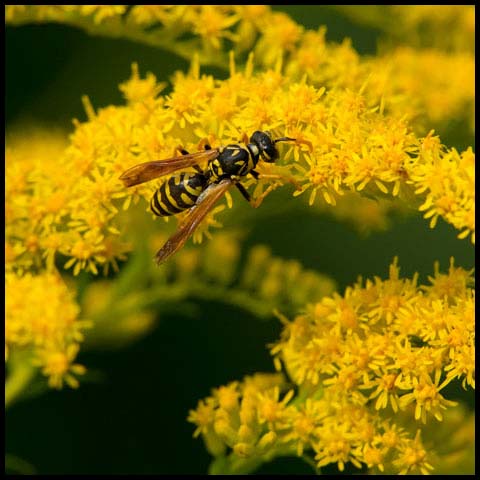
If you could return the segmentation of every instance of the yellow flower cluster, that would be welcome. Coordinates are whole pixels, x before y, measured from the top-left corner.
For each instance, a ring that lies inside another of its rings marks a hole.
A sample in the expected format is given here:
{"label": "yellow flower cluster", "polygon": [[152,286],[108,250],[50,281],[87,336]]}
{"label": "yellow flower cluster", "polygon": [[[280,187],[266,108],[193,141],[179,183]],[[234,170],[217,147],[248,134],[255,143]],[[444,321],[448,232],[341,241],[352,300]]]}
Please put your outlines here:
{"label": "yellow flower cluster", "polygon": [[[230,79],[216,82],[211,76],[201,76],[195,63],[189,75],[177,74],[172,94],[159,98],[151,75],[142,81],[135,69],[132,79],[120,86],[130,104],[125,108],[110,108],[102,110],[89,123],[80,125],[72,139],[78,157],[85,158],[85,146],[77,141],[87,137],[90,143],[100,137],[95,150],[113,148],[122,153],[104,163],[106,169],[119,173],[135,163],[171,156],[179,143],[192,151],[204,137],[214,146],[235,142],[244,134],[260,129],[270,129],[278,136],[287,135],[297,139],[296,145],[289,147],[280,165],[260,165],[261,180],[254,191],[254,198],[262,198],[277,186],[288,183],[296,185],[295,196],[310,188],[310,204],[319,191],[327,203],[335,205],[335,198],[353,190],[379,197],[390,194],[407,198],[411,204],[412,186],[425,196],[425,183],[435,182],[436,163],[449,161],[448,184],[462,198],[451,212],[438,212],[463,232],[474,232],[474,224],[470,221],[474,202],[474,189],[460,177],[473,177],[472,150],[460,154],[442,149],[437,137],[417,138],[403,120],[368,108],[363,95],[349,91],[331,90],[327,96],[323,88],[318,89],[302,82],[292,83],[277,70],[268,70],[258,75],[252,74],[253,64],[249,61],[244,72],[238,72],[232,62]],[[138,192],[149,198],[153,192],[152,185],[143,185],[128,192],[120,191],[118,197]],[[431,185],[432,190],[438,191],[437,186]],[[138,97],[138,92],[142,92],[142,101]],[[116,129],[119,133],[111,136]]]}
{"label": "yellow flower cluster", "polygon": [[39,367],[44,375],[48,376],[49,385],[56,388],[60,388],[64,381],[72,387],[78,387],[78,381],[74,376],[83,374],[85,370],[83,366],[73,363],[79,349],[79,344],[83,339],[82,331],[88,326],[88,322],[78,320],[79,309],[72,295],[59,275],[46,272],[34,275],[28,273],[22,276],[12,273],[6,273],[6,300],[5,341],[6,357],[9,358],[27,351],[32,365]]}
{"label": "yellow flower cluster", "polygon": [[15,24],[21,24],[29,22],[46,22],[50,21],[67,22],[72,21],[79,17],[91,18],[95,24],[99,24],[109,19],[121,17],[125,12],[128,6],[122,5],[7,5],[5,11],[6,21]]}
{"label": "yellow flower cluster", "polygon": [[[427,210],[426,217],[432,217],[432,228],[439,215],[459,230],[461,239],[471,234],[474,241],[474,155],[471,149],[461,153],[443,148],[438,138],[430,134],[423,139],[418,139],[403,120],[366,107],[363,95],[347,90],[333,90],[328,93],[302,82],[292,83],[277,70],[268,70],[258,75],[252,73],[252,62],[248,63],[244,72],[237,72],[232,61],[230,78],[220,82],[200,73],[195,62],[189,75],[177,74],[171,95],[161,96],[153,74],[141,79],[135,66],[131,79],[120,86],[128,102],[125,107],[107,107],[97,113],[86,103],[90,121],[77,123],[69,146],[64,152],[51,150],[60,142],[38,136],[13,142],[7,150],[6,183],[7,262],[14,261],[17,268],[27,269],[44,263],[51,268],[58,253],[68,258],[65,268],[73,267],[74,275],[85,269],[97,274],[97,265],[117,269],[117,259],[123,259],[130,246],[119,237],[117,199],[125,198],[124,209],[142,195],[149,201],[159,182],[152,182],[127,190],[121,186],[118,176],[134,164],[173,156],[180,144],[192,152],[205,137],[214,147],[236,142],[245,134],[270,128],[276,136],[287,135],[297,139],[295,144],[285,147],[279,164],[259,164],[260,180],[252,193],[257,202],[280,185],[294,184],[296,196],[309,190],[309,203],[313,204],[318,193],[329,205],[335,205],[336,199],[353,190],[377,198],[387,195],[403,198],[410,204],[423,203],[419,210]],[[213,220],[211,215],[198,232],[198,237]],[[412,199],[414,191],[419,200]]]}
{"label": "yellow flower cluster", "polygon": [[189,420],[197,426],[195,435],[202,434],[207,447],[224,473],[238,473],[280,455],[308,456],[313,451],[317,468],[334,462],[341,471],[348,462],[358,467],[400,474],[427,473],[433,469],[429,459],[438,444],[424,445],[421,424],[443,419],[443,411],[457,404],[443,397],[441,390],[454,379],[462,380],[464,387],[474,387],[474,292],[471,287],[473,273],[454,266],[453,259],[448,274],[440,274],[437,265],[429,285],[417,286],[417,277],[401,280],[396,260],[391,264],[389,278],[361,281],[346,290],[344,297],[336,294],[310,306],[291,322],[283,318],[284,328],[280,341],[271,348],[278,369],[283,367],[292,385],[278,375],[253,377],[214,390],[212,396],[200,402],[196,410],[190,412]]}
{"label": "yellow flower cluster", "polygon": [[[56,259],[67,257],[66,268],[75,262],[74,274],[85,268],[97,273],[96,262],[106,267],[110,261],[114,264],[131,247],[119,240],[115,229],[109,222],[118,212],[111,202],[119,188],[117,174],[97,163],[97,155],[111,150],[108,144],[90,134],[96,127],[87,123],[90,129],[74,136],[76,141],[65,151],[66,137],[60,132],[36,130],[9,139],[6,154],[6,234],[5,250],[7,275],[6,348],[12,358],[20,351],[28,351],[30,356],[26,363],[40,368],[49,378],[50,385],[60,387],[64,381],[73,386],[78,385],[74,375],[82,374],[84,368],[74,363],[85,322],[78,321],[78,308],[56,273]],[[273,257],[265,247],[259,246],[250,251],[246,265],[239,268],[240,245],[238,239],[227,235],[218,235],[201,251],[186,248],[163,273],[163,281],[156,281],[156,291],[143,295],[149,306],[156,299],[173,301],[190,297],[210,298],[213,284],[218,301],[226,299],[261,316],[269,316],[275,307],[291,310],[315,297],[330,294],[335,284],[326,277],[304,269],[297,261],[286,261]],[[99,315],[98,299],[92,312],[97,326],[91,342],[100,342],[102,322],[107,316],[115,325],[107,322],[108,339],[129,340],[149,329],[153,322],[149,315],[125,315],[133,301],[136,309],[148,306],[138,304],[138,291],[134,290],[135,298],[128,296],[123,303],[112,297],[113,305],[108,306],[108,315]],[[135,91],[136,97],[130,100],[135,105],[157,93],[155,80],[148,77],[143,81],[137,80]],[[46,266],[49,272],[32,276],[29,272],[41,270]],[[237,273],[241,281],[235,285],[230,284]],[[153,227],[154,223],[146,216],[145,223]],[[112,317],[114,306],[118,307],[118,315]],[[265,266],[260,276],[258,265]],[[153,264],[148,257],[148,263],[153,269]],[[45,293],[53,297],[46,300]],[[293,281],[296,287],[292,294]],[[80,152],[77,145],[84,147]]]}
{"label": "yellow flower cluster", "polygon": [[[473,123],[474,97],[474,7],[399,6],[388,9],[373,6],[347,11],[357,16],[376,8],[377,23],[406,29],[410,32],[429,21],[430,30],[436,34],[427,36],[439,40],[421,47],[435,47],[443,45],[445,39],[464,46],[452,52],[401,48],[371,59],[360,57],[347,39],[340,44],[326,42],[324,26],[317,31],[304,29],[284,13],[273,11],[266,5],[231,6],[191,5],[187,6],[161,5],[147,6],[137,5],[129,8],[122,6],[6,6],[6,20],[13,25],[29,22],[58,21],[84,28],[93,34],[123,36],[152,45],[168,49],[187,59],[191,59],[193,52],[197,52],[202,64],[212,64],[225,69],[229,63],[224,50],[232,49],[238,57],[249,51],[253,51],[257,62],[267,68],[282,62],[285,76],[298,80],[306,76],[310,83],[318,87],[343,88],[359,91],[368,79],[369,87],[364,93],[370,107],[382,103],[396,115],[425,118],[430,124],[443,125],[453,117],[466,119]],[[187,33],[191,37],[188,41],[181,38]],[[453,27],[459,35],[451,35]]]}
{"label": "yellow flower cluster", "polygon": [[409,41],[425,46],[433,46],[447,50],[467,51],[474,52],[475,36],[475,5],[422,5],[410,6],[392,5],[389,12],[392,18],[391,25],[395,24],[398,35],[408,35]]}
{"label": "yellow flower cluster", "polygon": [[433,229],[439,217],[442,217],[460,231],[458,238],[465,238],[471,235],[471,241],[475,244],[475,155],[470,147],[460,154],[454,149],[447,152],[443,151],[438,139],[430,133],[423,141],[420,152],[423,163],[411,176],[410,182],[415,186],[415,193],[421,195],[426,194],[425,202],[419,207],[419,211],[425,211],[424,218],[431,218],[430,225]]}
{"label": "yellow flower cluster", "polygon": [[[75,275],[83,268],[97,274],[97,264],[102,264],[106,272],[110,264],[117,269],[117,259],[127,258],[123,254],[130,249],[128,245],[118,240],[118,231],[108,222],[118,212],[112,203],[111,193],[118,188],[118,180],[110,175],[104,176],[96,163],[96,151],[91,151],[84,157],[71,155],[67,160],[64,155],[66,140],[62,133],[39,130],[7,140],[6,161],[6,268],[25,272],[33,268],[44,268],[53,269],[57,254],[70,257],[65,268],[73,266]],[[90,177],[85,175],[86,170],[90,172]]]}
{"label": "yellow flower cluster", "polygon": [[383,98],[385,108],[393,114],[403,114],[415,121],[417,130],[424,129],[425,124],[444,126],[453,119],[467,121],[474,132],[475,108],[475,58],[471,52],[446,53],[435,49],[415,49],[411,47],[397,47],[388,53],[365,61],[364,69],[371,71],[367,89],[375,93],[371,100]]}
{"label": "yellow flower cluster", "polygon": [[382,30],[390,40],[395,39],[396,43],[418,47],[433,47],[448,51],[463,51],[474,52],[475,36],[475,5],[370,5],[361,7],[345,5],[337,5],[330,7],[346,15],[353,21],[375,27]]}
{"label": "yellow flower cluster", "polygon": [[[325,37],[326,29],[319,29],[319,31],[309,31],[305,33],[294,52],[285,61],[284,72],[295,80],[305,76],[312,85],[332,88],[349,89],[363,92],[368,105],[375,106],[381,103],[390,114],[407,117],[420,124],[416,128],[421,129],[423,122],[442,126],[453,118],[469,120],[473,127],[475,92],[475,58],[471,52],[457,52],[449,53],[434,49],[415,49],[411,47],[398,47],[387,51],[378,56],[362,58],[352,47],[350,41],[346,40],[340,44],[327,43]],[[259,59],[266,58],[260,54]]]}

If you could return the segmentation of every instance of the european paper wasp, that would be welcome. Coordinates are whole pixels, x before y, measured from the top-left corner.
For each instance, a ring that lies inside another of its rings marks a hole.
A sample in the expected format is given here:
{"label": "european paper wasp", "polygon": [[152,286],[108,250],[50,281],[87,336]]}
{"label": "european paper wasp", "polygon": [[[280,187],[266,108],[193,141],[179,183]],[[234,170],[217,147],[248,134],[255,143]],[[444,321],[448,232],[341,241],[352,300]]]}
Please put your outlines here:
{"label": "european paper wasp", "polygon": [[[182,155],[162,160],[147,162],[134,166],[123,173],[120,178],[126,187],[134,186],[193,166],[196,172],[183,172],[171,176],[162,183],[151,199],[151,209],[156,216],[171,216],[188,209],[190,210],[175,232],[155,255],[157,264],[162,263],[181,248],[215,204],[227,191],[230,187],[235,186],[247,201],[251,202],[250,195],[240,181],[249,174],[258,180],[259,174],[255,169],[260,159],[269,163],[275,162],[280,157],[275,143],[296,140],[288,137],[282,137],[274,140],[269,132],[255,131],[245,145],[231,144],[221,148],[215,148],[205,145],[205,150],[190,154],[185,150],[181,150]],[[208,162],[204,171],[198,164],[203,162]]]}

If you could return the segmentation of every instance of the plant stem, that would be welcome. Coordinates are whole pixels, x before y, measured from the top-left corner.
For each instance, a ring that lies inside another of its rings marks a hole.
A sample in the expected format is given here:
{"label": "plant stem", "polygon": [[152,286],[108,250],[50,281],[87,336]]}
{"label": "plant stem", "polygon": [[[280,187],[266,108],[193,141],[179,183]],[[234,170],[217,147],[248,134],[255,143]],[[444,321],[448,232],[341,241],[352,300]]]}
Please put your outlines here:
{"label": "plant stem", "polygon": [[26,388],[29,385],[35,374],[35,368],[26,362],[15,362],[12,366],[5,383],[5,407],[12,405],[19,396]]}

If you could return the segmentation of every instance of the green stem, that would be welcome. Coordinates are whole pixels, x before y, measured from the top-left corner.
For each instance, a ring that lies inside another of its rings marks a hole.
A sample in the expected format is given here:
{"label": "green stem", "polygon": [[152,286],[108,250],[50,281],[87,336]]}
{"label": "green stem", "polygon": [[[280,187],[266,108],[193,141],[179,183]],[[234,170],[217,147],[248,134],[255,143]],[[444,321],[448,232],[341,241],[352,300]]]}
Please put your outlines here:
{"label": "green stem", "polygon": [[[191,61],[193,51],[198,53],[200,63],[204,65],[208,65],[217,67],[223,70],[228,70],[229,63],[228,58],[224,52],[218,51],[213,56],[201,51],[201,44],[197,41],[179,41],[169,36],[167,32],[160,30],[161,31],[146,32],[132,24],[129,24],[119,19],[117,22],[112,21],[107,26],[100,24],[95,24],[91,18],[76,16],[66,17],[61,20],[53,19],[49,19],[49,21],[56,22],[79,28],[91,35],[115,38],[124,38],[153,47],[160,48],[170,51],[187,61]],[[31,23],[40,23],[37,19],[26,17],[11,23],[15,25],[21,25]]]}
{"label": "green stem", "polygon": [[321,474],[321,470],[317,465],[317,464],[313,458],[308,455],[304,454],[301,458],[310,466],[317,475],[319,475]]}
{"label": "green stem", "polygon": [[156,286],[147,290],[133,292],[119,301],[115,298],[107,307],[90,318],[95,322],[106,316],[108,318],[115,318],[115,316],[126,316],[132,313],[136,312],[159,305],[164,306],[172,302],[178,302],[188,297],[198,298],[205,300],[212,300],[233,305],[241,308],[252,313],[258,317],[265,318],[272,316],[273,307],[266,299],[256,298],[252,297],[251,293],[243,290],[232,288],[228,288],[218,284],[208,285],[188,282],[183,284]]}
{"label": "green stem", "polygon": [[89,34],[96,35],[107,36],[115,38],[125,38],[157,48],[159,47],[172,52],[188,61],[192,59],[192,52],[198,51],[199,59],[200,63],[214,66],[224,69],[228,68],[228,60],[222,57],[222,52],[218,52],[217,59],[206,55],[199,51],[200,46],[195,42],[181,42],[164,35],[161,32],[147,33],[139,29],[133,28],[123,23],[119,23],[112,28],[105,29],[100,25],[93,24],[86,19],[81,19],[71,22],[72,26],[83,27]]}
{"label": "green stem", "polygon": [[248,291],[236,288],[231,288],[220,285],[206,285],[202,283],[196,283],[190,286],[190,292],[192,296],[202,299],[213,300],[239,307],[250,312],[259,317],[265,318],[273,315],[274,306],[266,299],[256,298]]}
{"label": "green stem", "polygon": [[[264,456],[255,456],[248,458],[241,458],[234,454],[233,453],[227,456],[216,457],[211,463],[209,467],[209,474],[231,474],[235,475],[244,474],[250,474],[257,470],[262,464],[271,462],[277,458],[284,457],[296,457],[295,447],[290,446],[282,446]],[[301,458],[310,466],[316,474],[321,474],[321,472],[313,458],[309,457],[306,453]]]}
{"label": "green stem", "polygon": [[13,365],[6,379],[5,388],[5,407],[12,405],[15,401],[26,388],[34,377],[37,370],[27,362],[15,362]]}
{"label": "green stem", "polygon": [[218,457],[212,461],[209,467],[209,475],[222,475],[227,474],[232,475],[239,475],[250,474],[261,466],[264,461],[261,457],[253,457],[245,459],[236,457],[237,458],[232,459],[232,456],[227,457]]}
{"label": "green stem", "polygon": [[25,475],[34,475],[37,473],[34,467],[28,462],[21,458],[11,454],[6,453],[5,456],[5,468],[6,474],[12,473],[16,474]]}

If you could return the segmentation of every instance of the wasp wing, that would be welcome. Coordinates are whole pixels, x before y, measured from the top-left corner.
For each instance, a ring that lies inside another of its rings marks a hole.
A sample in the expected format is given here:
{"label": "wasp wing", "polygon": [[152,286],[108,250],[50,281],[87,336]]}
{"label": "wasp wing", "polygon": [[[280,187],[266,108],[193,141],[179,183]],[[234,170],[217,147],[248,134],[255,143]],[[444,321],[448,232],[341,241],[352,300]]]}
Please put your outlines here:
{"label": "wasp wing", "polygon": [[163,160],[147,162],[136,165],[125,171],[119,178],[123,182],[126,187],[134,186],[174,172],[178,170],[187,168],[198,164],[203,161],[209,161],[215,158],[219,155],[219,149],[212,149],[170,158]]}
{"label": "wasp wing", "polygon": [[222,198],[223,196],[233,183],[231,179],[225,179],[217,184],[211,184],[199,197],[196,204],[190,210],[186,217],[177,230],[167,241],[157,253],[155,257],[157,264],[165,262],[168,258],[179,250],[185,243],[218,200]]}

